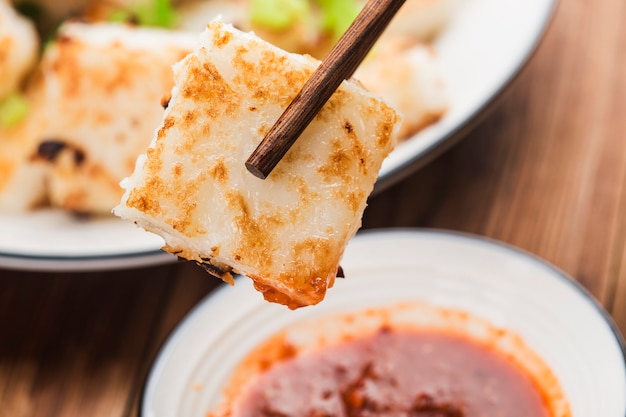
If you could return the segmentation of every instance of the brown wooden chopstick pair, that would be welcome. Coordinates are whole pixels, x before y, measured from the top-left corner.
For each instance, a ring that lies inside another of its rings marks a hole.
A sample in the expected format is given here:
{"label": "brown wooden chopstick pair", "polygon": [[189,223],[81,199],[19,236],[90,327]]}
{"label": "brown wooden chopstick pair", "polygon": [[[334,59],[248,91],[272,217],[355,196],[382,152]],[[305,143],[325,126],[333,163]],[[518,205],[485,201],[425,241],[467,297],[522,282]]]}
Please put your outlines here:
{"label": "brown wooden chopstick pair", "polygon": [[406,0],[369,0],[357,17],[300,91],[245,163],[248,170],[258,178],[265,179],[274,168],[344,80],[350,78],[400,8]]}

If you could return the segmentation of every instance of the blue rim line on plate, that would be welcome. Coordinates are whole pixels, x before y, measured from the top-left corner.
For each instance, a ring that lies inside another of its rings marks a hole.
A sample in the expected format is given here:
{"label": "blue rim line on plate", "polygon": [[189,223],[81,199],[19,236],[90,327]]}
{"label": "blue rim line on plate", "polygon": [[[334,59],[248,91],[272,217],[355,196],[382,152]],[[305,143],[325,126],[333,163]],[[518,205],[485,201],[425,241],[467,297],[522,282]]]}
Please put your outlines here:
{"label": "blue rim line on plate", "polygon": [[174,262],[178,259],[173,255],[161,250],[109,255],[87,256],[41,256],[17,254],[9,254],[0,252],[0,271],[5,270],[27,270],[37,272],[84,272],[106,270],[114,270],[155,266]]}

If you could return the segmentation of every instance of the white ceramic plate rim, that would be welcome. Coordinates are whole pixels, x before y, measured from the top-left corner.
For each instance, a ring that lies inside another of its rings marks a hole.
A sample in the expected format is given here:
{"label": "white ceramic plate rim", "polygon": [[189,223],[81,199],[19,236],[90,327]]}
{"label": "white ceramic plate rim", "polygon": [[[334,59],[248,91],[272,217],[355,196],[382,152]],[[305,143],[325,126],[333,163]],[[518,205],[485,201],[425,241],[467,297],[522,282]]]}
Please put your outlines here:
{"label": "white ceramic plate rim", "polygon": [[[374,192],[379,192],[429,161],[440,151],[454,143],[510,82],[529,59],[543,35],[554,12],[557,0],[462,0],[461,8],[436,43],[442,65],[443,76],[449,83],[450,109],[442,120],[399,145],[383,164]],[[146,266],[171,261],[175,258],[160,251],[163,242],[160,238],[135,230],[134,226],[115,218],[101,219],[91,222],[78,221],[70,215],[52,210],[44,210],[33,214],[12,215],[0,213],[0,267],[16,269],[52,271],[65,270],[98,270]],[[459,70],[459,65],[468,62],[481,62]]]}
{"label": "white ceramic plate rim", "polygon": [[[260,303],[266,303],[259,298],[256,303],[249,295],[253,290],[251,285],[244,285],[249,279],[241,277],[234,288],[225,286],[210,294],[187,314],[166,340],[156,357],[144,385],[138,414],[143,417],[157,417],[154,410],[158,396],[173,396],[176,402],[176,387],[169,386],[170,378],[165,381],[161,379],[167,367],[171,378],[173,368],[177,380],[187,380],[196,365],[194,361],[196,352],[190,352],[198,348],[197,343],[194,348],[190,348],[190,339],[198,342],[198,324],[205,323],[202,329],[206,331],[204,342],[209,343],[213,338],[218,337],[231,324],[241,320],[245,314]],[[371,253],[375,252],[382,238],[387,244],[395,239],[397,244],[410,245],[419,241],[442,241],[446,244],[455,245],[479,246],[489,251],[492,258],[513,259],[520,264],[531,265],[544,272],[543,279],[556,281],[566,287],[572,289],[581,302],[589,305],[597,321],[605,324],[608,332],[613,337],[608,342],[621,353],[621,369],[622,379],[626,380],[626,344],[622,335],[611,317],[599,302],[582,286],[558,268],[539,258],[518,248],[485,237],[444,230],[412,229],[383,229],[361,232],[354,238],[359,240],[359,253],[352,253],[353,260],[358,259],[371,261]],[[376,262],[382,267],[393,267],[400,259],[389,259],[377,258]],[[172,357],[185,357],[185,363],[174,363]],[[228,317],[218,314],[228,310]],[[206,328],[206,323],[215,324]],[[434,263],[427,259],[426,263]]]}

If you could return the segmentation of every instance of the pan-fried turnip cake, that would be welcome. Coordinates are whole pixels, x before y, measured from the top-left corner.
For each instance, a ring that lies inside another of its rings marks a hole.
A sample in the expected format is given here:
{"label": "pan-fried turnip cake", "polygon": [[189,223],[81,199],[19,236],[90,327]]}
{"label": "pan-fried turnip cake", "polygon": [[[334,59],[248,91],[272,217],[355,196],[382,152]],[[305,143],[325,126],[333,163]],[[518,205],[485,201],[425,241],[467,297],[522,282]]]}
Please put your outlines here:
{"label": "pan-fried turnip cake", "polygon": [[165,250],[203,265],[210,272],[232,282],[231,271],[249,276],[267,300],[284,304],[292,308],[319,303],[334,282],[345,246],[361,225],[361,218],[383,160],[394,147],[401,118],[395,110],[353,82],[345,81],[266,180],[260,180],[246,170],[245,161],[320,63],[309,56],[290,54],[260,39],[251,33],[244,33],[216,19],[207,26],[195,51],[175,65],[175,86],[161,125],[145,156],[140,157],[133,175],[123,182],[125,192],[116,214],[162,236],[166,242]]}
{"label": "pan-fried turnip cake", "polygon": [[162,118],[163,108],[160,103],[162,97],[170,93],[173,83],[172,65],[192,51],[198,37],[193,34],[108,23],[89,24],[77,23],[66,23],[60,29],[57,39],[47,47],[39,67],[37,78],[31,87],[33,96],[45,104],[39,115],[43,125],[39,133],[40,148],[55,150],[44,154],[52,166],[48,178],[49,197],[52,205],[76,212],[93,213],[110,213],[121,197],[120,181],[132,173],[137,157],[150,143],[156,127]]}

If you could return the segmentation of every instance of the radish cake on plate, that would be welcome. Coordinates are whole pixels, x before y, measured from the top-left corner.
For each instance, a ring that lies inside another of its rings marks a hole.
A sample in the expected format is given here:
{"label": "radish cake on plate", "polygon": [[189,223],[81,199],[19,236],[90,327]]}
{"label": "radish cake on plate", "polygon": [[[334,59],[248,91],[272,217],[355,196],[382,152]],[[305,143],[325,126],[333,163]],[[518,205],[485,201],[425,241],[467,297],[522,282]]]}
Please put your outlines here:
{"label": "radish cake on plate", "polygon": [[150,143],[163,114],[161,98],[169,94],[174,83],[172,65],[192,51],[197,41],[197,36],[187,33],[109,23],[88,24],[73,22],[62,25],[55,41],[46,48],[31,91],[43,105],[39,116],[42,126],[38,133],[39,147],[49,150],[45,155],[51,168],[47,179],[51,205],[75,212],[110,214],[113,207],[118,204],[122,194],[119,182],[133,172],[137,157]]}

